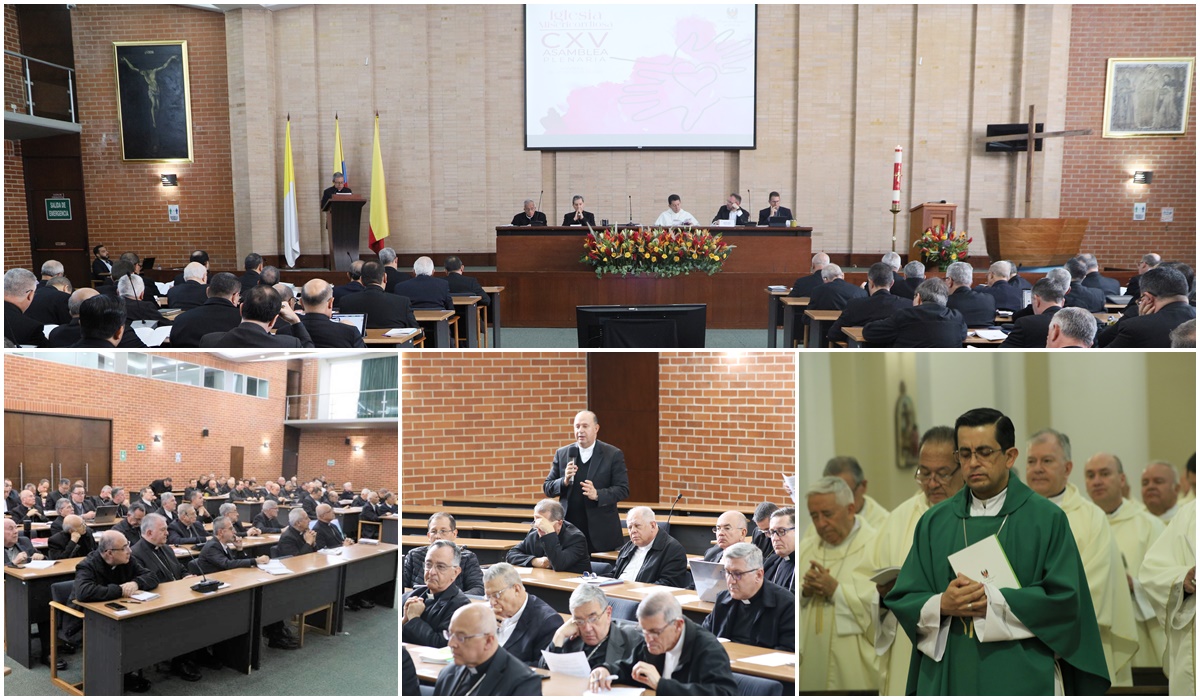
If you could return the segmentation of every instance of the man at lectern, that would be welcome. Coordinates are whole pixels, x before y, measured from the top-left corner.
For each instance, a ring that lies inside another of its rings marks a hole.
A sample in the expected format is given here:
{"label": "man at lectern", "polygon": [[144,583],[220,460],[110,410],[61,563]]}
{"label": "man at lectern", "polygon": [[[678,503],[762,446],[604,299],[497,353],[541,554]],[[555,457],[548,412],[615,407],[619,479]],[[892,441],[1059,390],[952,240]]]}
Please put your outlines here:
{"label": "man at lectern", "polygon": [[546,215],[536,209],[536,203],[531,199],[525,199],[523,206],[523,211],[514,216],[511,223],[512,226],[548,226]]}
{"label": "man at lectern", "polygon": [[339,172],[335,172],[332,179],[333,185],[325,189],[321,201],[321,208],[323,212],[326,208],[330,200],[334,194],[352,194],[351,189],[345,185],[343,173]]}

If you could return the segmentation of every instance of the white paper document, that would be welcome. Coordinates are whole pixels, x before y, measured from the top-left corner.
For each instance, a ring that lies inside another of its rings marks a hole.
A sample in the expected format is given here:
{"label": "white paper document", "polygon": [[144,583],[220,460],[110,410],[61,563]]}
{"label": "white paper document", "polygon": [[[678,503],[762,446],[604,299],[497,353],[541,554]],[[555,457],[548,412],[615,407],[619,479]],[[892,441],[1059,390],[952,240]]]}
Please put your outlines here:
{"label": "white paper document", "polygon": [[164,326],[152,329],[144,326],[140,327],[135,327],[133,330],[145,345],[149,347],[159,347],[170,336],[171,326]]}
{"label": "white paper document", "polygon": [[777,652],[765,654],[739,659],[741,662],[770,667],[796,666],[796,655],[791,653]]}
{"label": "white paper document", "polygon": [[585,678],[589,676],[591,671],[586,655],[581,651],[566,653],[555,653],[543,649],[542,654],[548,668],[551,672],[576,677]]}
{"label": "white paper document", "polygon": [[276,559],[270,559],[267,564],[260,564],[256,567],[267,573],[274,575],[285,575],[291,573],[289,569]]}
{"label": "white paper document", "polygon": [[159,594],[148,591],[139,591],[129,597],[132,599],[142,601],[149,601],[160,597]]}
{"label": "white paper document", "polygon": [[1006,339],[1007,335],[1004,331],[998,330],[979,329],[972,332],[978,337],[985,340],[993,341]]}
{"label": "white paper document", "polygon": [[26,562],[22,567],[36,570],[47,569],[56,564],[57,562],[53,560],[36,560]]}
{"label": "white paper document", "polygon": [[318,549],[318,553],[335,556],[343,554],[343,547],[336,547],[334,548],[327,548],[319,550]]}
{"label": "white paper document", "polygon": [[419,328],[395,328],[389,330],[383,334],[386,337],[400,337],[410,333],[414,333],[420,330]]}
{"label": "white paper document", "polygon": [[580,583],[589,583],[593,585],[602,586],[620,584],[625,582],[619,579],[601,576],[593,576],[591,577],[575,577],[563,579],[563,582]]}
{"label": "white paper document", "polygon": [[606,691],[602,690],[594,691],[585,691],[582,696],[587,697],[604,696],[608,697],[635,696],[641,696],[645,689],[641,688],[625,688],[612,688]]}
{"label": "white paper document", "polygon": [[159,296],[166,296],[169,290],[174,286],[174,282],[166,283],[156,281],[154,285],[158,288]]}
{"label": "white paper document", "polygon": [[692,603],[697,603],[701,601],[701,598],[697,595],[683,595],[681,596],[677,596],[676,599],[681,605]]}
{"label": "white paper document", "polygon": [[420,653],[419,657],[421,661],[426,663],[445,664],[450,663],[453,657],[451,649],[448,646],[437,649],[429,649]]}
{"label": "white paper document", "polygon": [[1017,589],[1021,587],[1005,553],[995,534],[949,556],[948,560],[956,573],[961,573],[975,581],[990,584],[1001,589],[1006,588]]}

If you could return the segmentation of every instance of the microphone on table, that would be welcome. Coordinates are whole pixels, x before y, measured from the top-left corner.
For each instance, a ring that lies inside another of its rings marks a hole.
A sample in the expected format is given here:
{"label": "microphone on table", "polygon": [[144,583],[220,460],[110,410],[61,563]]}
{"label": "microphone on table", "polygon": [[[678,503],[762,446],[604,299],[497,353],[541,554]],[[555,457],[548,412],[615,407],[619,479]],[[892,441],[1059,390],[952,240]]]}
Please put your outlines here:
{"label": "microphone on table", "polygon": [[746,215],[749,223],[749,215],[752,210],[751,207],[751,191],[748,187],[747,192],[746,205],[743,209],[746,211]]}
{"label": "microphone on table", "polygon": [[537,212],[541,210],[542,199],[544,194],[544,189],[540,191],[537,209]]}
{"label": "microphone on table", "polygon": [[673,514],[674,507],[682,497],[682,492],[679,492],[676,499],[672,504],[669,510],[668,517],[666,523],[665,530],[669,536],[670,520]]}
{"label": "microphone on table", "polygon": [[191,589],[199,593],[208,593],[217,590],[220,586],[220,581],[207,579],[203,570],[203,558],[197,557],[196,563],[201,575],[201,582],[192,585]]}

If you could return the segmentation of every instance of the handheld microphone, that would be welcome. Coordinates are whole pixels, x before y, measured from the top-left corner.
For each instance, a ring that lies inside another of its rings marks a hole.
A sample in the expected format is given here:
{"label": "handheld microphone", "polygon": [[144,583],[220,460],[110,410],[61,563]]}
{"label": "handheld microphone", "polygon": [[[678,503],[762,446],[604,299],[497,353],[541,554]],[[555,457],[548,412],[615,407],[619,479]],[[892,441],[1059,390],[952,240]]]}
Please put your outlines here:
{"label": "handheld microphone", "polygon": [[199,557],[196,559],[197,567],[201,574],[201,582],[192,585],[191,589],[199,593],[208,593],[217,590],[220,586],[220,581],[212,580],[207,579],[203,570],[203,559]]}
{"label": "handheld microphone", "polygon": [[670,532],[670,520],[673,514],[674,507],[683,496],[682,492],[679,492],[669,511],[668,516],[666,523],[665,530],[668,535]]}
{"label": "handheld microphone", "polygon": [[[579,449],[578,444],[573,444],[569,449],[568,455],[569,461],[574,461],[577,466],[581,460],[580,450]],[[578,482],[578,479],[573,478],[571,486],[575,486]]]}

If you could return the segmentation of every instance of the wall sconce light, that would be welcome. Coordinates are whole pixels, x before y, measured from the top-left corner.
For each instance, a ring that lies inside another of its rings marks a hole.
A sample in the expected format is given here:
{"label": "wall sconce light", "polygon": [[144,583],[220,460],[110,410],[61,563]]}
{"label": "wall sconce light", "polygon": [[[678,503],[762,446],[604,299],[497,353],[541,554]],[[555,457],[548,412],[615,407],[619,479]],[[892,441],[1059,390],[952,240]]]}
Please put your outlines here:
{"label": "wall sconce light", "polygon": [[202,437],[208,437],[210,433],[208,428],[203,428],[201,433]]}
{"label": "wall sconce light", "polygon": [[1143,171],[1139,170],[1134,173],[1132,180],[1134,184],[1145,185],[1151,184],[1153,177],[1153,171]]}
{"label": "wall sconce light", "polygon": [[177,174],[173,173],[164,173],[160,175],[161,181],[161,185],[164,187],[178,187]]}
{"label": "wall sconce light", "polygon": [[361,452],[362,450],[362,445],[354,445],[353,447],[353,451],[356,452]]}
{"label": "wall sconce light", "polygon": [[269,449],[269,442],[265,441],[262,444],[262,448],[265,449]]}
{"label": "wall sconce light", "polygon": [[344,444],[348,446],[349,445],[351,444],[351,440],[349,437],[345,437],[347,438],[344,438]]}
{"label": "wall sconce light", "polygon": [[160,443],[162,442],[162,438],[161,434],[153,434],[153,442],[156,443]]}

